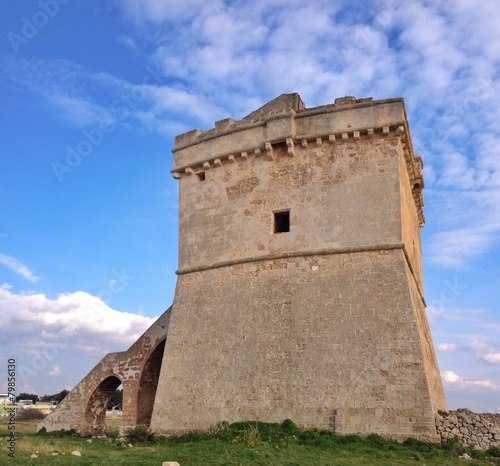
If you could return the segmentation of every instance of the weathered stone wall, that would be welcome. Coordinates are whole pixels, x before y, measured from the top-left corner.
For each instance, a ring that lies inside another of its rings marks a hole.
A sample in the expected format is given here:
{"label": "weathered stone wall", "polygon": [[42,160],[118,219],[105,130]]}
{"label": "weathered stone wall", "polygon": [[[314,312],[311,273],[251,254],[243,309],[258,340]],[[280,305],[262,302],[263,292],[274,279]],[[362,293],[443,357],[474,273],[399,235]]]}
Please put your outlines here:
{"label": "weathered stone wall", "polygon": [[423,166],[420,157],[415,157],[413,161],[410,153],[412,149],[411,140],[408,130],[398,138],[390,137],[388,147],[390,157],[396,157],[399,153],[399,173],[401,200],[401,234],[408,266],[413,279],[410,283],[415,314],[415,318],[418,326],[425,370],[432,395],[431,399],[434,412],[446,405],[445,396],[431,334],[427,319],[424,296],[422,266],[420,228],[424,223],[424,218],[421,206],[423,202],[421,193],[423,186],[422,170]]}
{"label": "weathered stone wall", "polygon": [[373,251],[282,259],[230,266],[179,276],[177,295],[163,366],[169,369],[160,375],[159,390],[153,414],[152,427],[160,432],[171,433],[190,430],[206,430],[222,419],[231,422],[250,419],[277,422],[289,418],[302,427],[315,427],[333,430],[338,433],[380,434],[398,438],[414,436],[436,441],[433,411],[411,296],[402,248],[391,251]]}
{"label": "weathered stone wall", "polygon": [[500,414],[478,414],[466,409],[458,409],[458,410],[436,415],[436,427],[442,443],[446,443],[455,437],[464,445],[474,445],[480,449],[485,450],[491,447],[500,447]]}
{"label": "weathered stone wall", "polygon": [[[180,183],[180,242],[179,273],[165,358],[152,418],[152,428],[164,433],[208,429],[217,422],[245,420],[281,421],[289,417],[300,426],[330,429],[338,433],[380,434],[397,438],[415,437],[437,441],[433,412],[447,408],[425,313],[422,287],[419,227],[423,221],[420,191],[414,189],[420,171],[412,150],[402,100],[386,101],[343,106],[328,106],[298,111],[275,106],[272,115],[257,111],[260,121],[223,120],[212,130],[191,132],[176,139],[174,174]],[[277,234],[273,229],[274,213],[284,211],[290,214],[290,231]]]}
{"label": "weathered stone wall", "polygon": [[[254,259],[280,253],[299,253],[390,244],[401,244],[400,208],[398,186],[398,160],[382,152],[388,143],[382,135],[376,135],[371,139],[335,144],[325,141],[307,148],[300,146],[296,148],[294,157],[288,157],[286,145],[275,145],[275,160],[252,156],[237,159],[234,163],[226,163],[221,167],[205,171],[205,178],[202,182],[195,176],[183,177],[180,181],[180,227],[179,270],[183,270],[236,260]],[[290,209],[291,232],[283,235],[273,235],[273,212]],[[384,173],[378,169],[384,165]]]}

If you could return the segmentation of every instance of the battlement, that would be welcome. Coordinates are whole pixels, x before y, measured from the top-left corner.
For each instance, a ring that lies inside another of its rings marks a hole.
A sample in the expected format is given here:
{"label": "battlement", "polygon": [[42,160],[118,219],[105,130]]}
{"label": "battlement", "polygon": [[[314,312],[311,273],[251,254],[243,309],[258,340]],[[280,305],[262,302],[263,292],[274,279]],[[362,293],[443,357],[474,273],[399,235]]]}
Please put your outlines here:
{"label": "battlement", "polygon": [[[337,98],[334,103],[307,109],[298,93],[281,95],[239,121],[229,118],[215,122],[215,128],[205,131],[196,129],[177,136],[175,140],[173,177],[178,179],[186,175],[205,176],[205,171],[251,158],[272,161],[281,154],[293,157],[297,155],[297,144],[305,149],[311,146],[320,147],[324,144],[339,145],[373,138],[376,134],[385,137],[398,137],[402,143],[406,167],[412,189],[413,198],[418,211],[420,225],[424,224],[422,189],[423,185],[422,171],[423,165],[421,157],[415,156],[411,141],[404,102],[401,98],[388,99],[374,101],[370,98],[357,99],[352,96]],[[285,143],[287,148],[286,153],[274,150],[278,145]]]}

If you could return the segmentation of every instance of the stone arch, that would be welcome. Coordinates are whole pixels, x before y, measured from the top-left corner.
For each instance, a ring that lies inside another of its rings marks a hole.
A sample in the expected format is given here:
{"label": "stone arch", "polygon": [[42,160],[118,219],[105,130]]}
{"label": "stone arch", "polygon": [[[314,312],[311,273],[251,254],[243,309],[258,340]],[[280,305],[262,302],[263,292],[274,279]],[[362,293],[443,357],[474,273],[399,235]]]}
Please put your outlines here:
{"label": "stone arch", "polygon": [[152,413],[158,384],[165,346],[166,339],[163,339],[152,352],[145,364],[142,372],[137,395],[137,424],[140,425],[149,426],[151,422]]}
{"label": "stone arch", "polygon": [[107,407],[110,399],[115,390],[123,383],[116,375],[111,375],[102,380],[90,397],[85,408],[85,431],[94,435],[106,435],[106,419],[105,419]]}

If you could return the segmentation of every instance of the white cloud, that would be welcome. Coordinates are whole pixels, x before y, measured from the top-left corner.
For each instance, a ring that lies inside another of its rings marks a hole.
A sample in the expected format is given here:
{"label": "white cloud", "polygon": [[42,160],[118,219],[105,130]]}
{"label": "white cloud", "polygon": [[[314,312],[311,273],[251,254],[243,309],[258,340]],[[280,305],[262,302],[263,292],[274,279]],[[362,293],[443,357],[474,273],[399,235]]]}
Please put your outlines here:
{"label": "white cloud", "polygon": [[[450,353],[459,351],[472,354],[476,360],[485,362],[490,365],[495,365],[500,364],[500,352],[499,350],[498,343],[491,344],[491,340],[495,341],[496,333],[495,329],[490,327],[494,326],[494,322],[487,324],[488,330],[492,331],[492,338],[484,334],[480,335],[455,334],[455,338],[461,342],[460,344],[452,343],[442,343],[437,346],[437,350],[444,353]],[[476,328],[481,326],[481,322],[477,321],[475,324]],[[472,318],[469,322],[474,325],[474,321]]]}
{"label": "white cloud", "polygon": [[[123,0],[122,5],[128,18],[137,24],[141,24],[145,22],[151,23],[156,25],[166,21],[177,20],[185,20],[195,15],[202,8],[207,4],[204,0],[185,0],[181,2],[173,2],[170,0]],[[218,3],[217,1],[209,3]]]}
{"label": "white cloud", "polygon": [[467,342],[465,346],[466,351],[469,351],[473,353],[476,359],[486,362],[488,364],[500,364],[500,352],[498,346],[491,345],[489,342],[484,339],[475,338]]}
{"label": "white cloud", "polygon": [[452,371],[445,371],[441,374],[445,385],[451,386],[458,389],[478,388],[482,388],[494,390],[500,390],[500,386],[496,385],[488,380],[468,380],[457,374]]}
{"label": "white cloud", "polygon": [[217,119],[225,116],[223,110],[215,105],[209,102],[201,96],[193,94],[185,90],[164,86],[158,86],[149,89],[152,106],[151,113],[158,115],[162,115],[166,112],[173,112],[175,113],[183,111],[195,118],[208,124],[212,124]]}
{"label": "white cloud", "polygon": [[437,350],[443,352],[453,352],[457,351],[457,348],[455,344],[451,343],[442,343],[437,346]]}
{"label": "white cloud", "polygon": [[497,187],[473,190],[469,189],[460,190],[458,185],[451,189],[442,188],[429,190],[426,196],[431,199],[427,208],[431,211],[430,220],[433,233],[424,252],[425,259],[431,263],[447,267],[461,268],[466,264],[470,264],[483,255],[497,243],[500,237],[500,191]]}
{"label": "white cloud", "polygon": [[449,267],[461,267],[465,264],[470,262],[485,252],[495,243],[497,230],[492,225],[486,225],[469,228],[462,228],[454,230],[450,230],[437,233],[433,238],[429,251],[430,256],[429,260],[434,263]]}
{"label": "white cloud", "polygon": [[56,349],[73,350],[105,356],[106,352],[126,350],[155,320],[144,316],[117,311],[109,307],[98,298],[82,291],[60,295],[55,299],[50,299],[42,294],[15,294],[4,285],[0,290],[0,325],[2,332],[0,343],[23,354],[35,356],[41,354],[49,348],[55,351]]}
{"label": "white cloud", "polygon": [[444,381],[448,383],[454,383],[459,382],[463,380],[464,379],[451,371],[445,371],[442,375]]}
{"label": "white cloud", "polygon": [[478,354],[478,358],[490,364],[500,364],[500,352],[496,352],[492,353],[487,353],[479,355]]}
{"label": "white cloud", "polygon": [[70,120],[81,125],[87,125],[107,119],[112,116],[103,105],[102,93],[97,100],[89,96],[88,89],[97,86],[105,88],[108,94],[113,92],[121,81],[110,75],[102,74],[90,75],[84,67],[65,60],[57,59],[48,60],[34,59],[19,59],[11,58],[6,61],[5,69],[11,79],[22,87],[42,96],[58,108]]}
{"label": "white cloud", "polygon": [[35,283],[40,278],[33,274],[33,273],[30,269],[15,258],[0,253],[0,263],[6,266],[17,274],[30,281]]}
{"label": "white cloud", "polygon": [[150,131],[167,132],[173,135],[193,128],[179,122],[190,118],[196,126],[198,121],[209,125],[213,124],[213,120],[226,115],[224,111],[208,101],[203,95],[192,93],[181,86],[167,84],[165,76],[156,69],[149,66],[145,67],[142,78],[136,83],[127,81],[105,72],[94,73],[81,66],[66,60],[9,59],[6,68],[12,80],[33,92],[42,96],[52,105],[59,109],[63,116],[81,127],[98,126],[105,123],[110,126],[120,124],[132,129],[144,128]]}
{"label": "white cloud", "polygon": [[60,375],[62,371],[59,365],[53,365],[51,370],[48,373],[48,375],[53,376]]}

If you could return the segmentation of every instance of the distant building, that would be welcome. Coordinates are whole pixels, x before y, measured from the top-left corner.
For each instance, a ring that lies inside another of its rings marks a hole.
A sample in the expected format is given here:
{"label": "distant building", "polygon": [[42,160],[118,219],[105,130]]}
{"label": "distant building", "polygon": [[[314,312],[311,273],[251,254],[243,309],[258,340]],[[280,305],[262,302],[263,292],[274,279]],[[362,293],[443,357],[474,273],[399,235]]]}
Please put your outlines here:
{"label": "distant building", "polygon": [[9,404],[15,401],[14,397],[12,395],[6,394],[0,394],[0,404]]}
{"label": "distant building", "polygon": [[8,415],[6,409],[12,405],[12,404],[15,400],[13,396],[8,394],[0,394],[0,416],[4,416]]}

